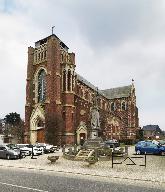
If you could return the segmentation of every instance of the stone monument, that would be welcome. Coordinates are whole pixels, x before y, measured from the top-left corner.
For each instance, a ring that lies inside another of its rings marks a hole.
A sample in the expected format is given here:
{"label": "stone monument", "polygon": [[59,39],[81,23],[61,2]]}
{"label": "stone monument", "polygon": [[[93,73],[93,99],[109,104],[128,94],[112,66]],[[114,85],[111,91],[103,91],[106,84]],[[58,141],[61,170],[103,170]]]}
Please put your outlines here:
{"label": "stone monument", "polygon": [[98,132],[100,129],[100,121],[98,108],[95,106],[91,109],[91,129],[90,138],[93,139],[97,138],[98,136]]}
{"label": "stone monument", "polygon": [[100,147],[100,143],[104,142],[103,141],[102,138],[98,136],[98,133],[100,129],[100,117],[98,103],[98,91],[97,89],[97,93],[96,93],[93,101],[93,105],[91,111],[91,119],[90,136],[88,140],[87,138],[87,140],[84,144],[85,147],[88,148],[95,148]]}

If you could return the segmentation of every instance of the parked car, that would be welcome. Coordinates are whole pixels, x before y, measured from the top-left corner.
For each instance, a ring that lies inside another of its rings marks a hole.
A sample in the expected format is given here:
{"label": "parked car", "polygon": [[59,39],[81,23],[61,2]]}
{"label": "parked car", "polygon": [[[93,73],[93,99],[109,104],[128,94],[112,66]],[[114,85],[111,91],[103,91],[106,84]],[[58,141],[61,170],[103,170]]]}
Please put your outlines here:
{"label": "parked car", "polygon": [[[32,153],[32,145],[26,144],[17,144],[17,145],[20,149],[22,153],[26,153],[26,155],[31,155]],[[33,154],[34,156],[42,154],[41,153],[41,152],[37,147],[33,147]]]}
{"label": "parked car", "polygon": [[135,146],[136,155],[137,154],[145,154],[143,153],[150,154],[156,154],[165,155],[165,146],[162,146],[158,144],[156,144],[151,141],[142,141],[138,142]]}
{"label": "parked car", "polygon": [[12,149],[11,149],[5,145],[0,145],[0,158],[5,158],[9,160],[10,159],[16,159],[20,158],[20,151],[16,151]]}
{"label": "parked car", "polygon": [[[33,145],[30,144],[25,146],[31,149],[31,153],[32,151],[33,150],[33,154],[36,155],[41,155],[45,152],[43,152],[43,148]],[[32,149],[32,148],[33,148],[34,149]]]}
{"label": "parked car", "polygon": [[51,144],[42,143],[38,143],[34,146],[43,148],[44,153],[53,153],[56,149],[57,151],[57,146],[49,145]]}
{"label": "parked car", "polygon": [[7,147],[19,153],[20,153],[20,158],[22,158],[26,156],[26,154],[20,150],[20,148],[15,145],[17,144],[13,144],[9,143],[10,144],[5,144]]}
{"label": "parked car", "polygon": [[159,144],[163,146],[165,146],[165,140],[159,140]]}
{"label": "parked car", "polygon": [[26,157],[27,156],[31,155],[31,150],[28,150],[30,149],[25,146],[28,144],[16,144],[16,148],[17,146],[20,150],[22,154],[23,153]]}
{"label": "parked car", "polygon": [[115,146],[115,148],[120,146],[120,144],[117,140],[113,139],[114,140],[108,140],[104,142],[104,146],[111,148],[114,148]]}

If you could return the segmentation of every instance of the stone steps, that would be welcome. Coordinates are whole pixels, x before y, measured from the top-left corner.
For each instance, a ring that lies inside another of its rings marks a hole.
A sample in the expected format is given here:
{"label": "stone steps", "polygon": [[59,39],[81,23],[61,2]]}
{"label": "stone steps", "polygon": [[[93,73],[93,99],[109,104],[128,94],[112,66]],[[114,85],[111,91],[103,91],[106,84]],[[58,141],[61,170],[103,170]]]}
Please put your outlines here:
{"label": "stone steps", "polygon": [[92,156],[93,156],[94,152],[94,150],[80,150],[78,154],[76,155],[75,159],[82,160],[84,160]]}

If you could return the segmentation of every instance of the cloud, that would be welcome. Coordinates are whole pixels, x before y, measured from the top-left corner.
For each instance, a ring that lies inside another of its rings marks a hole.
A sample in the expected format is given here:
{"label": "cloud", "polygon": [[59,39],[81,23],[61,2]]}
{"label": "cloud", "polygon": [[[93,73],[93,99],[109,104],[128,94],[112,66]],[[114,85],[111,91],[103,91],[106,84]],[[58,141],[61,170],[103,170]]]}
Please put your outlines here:
{"label": "cloud", "polygon": [[152,123],[161,125],[161,128],[165,128],[163,114],[165,114],[165,104],[164,100],[165,94],[165,89],[163,89],[165,82],[165,67],[164,63],[165,59],[164,49],[165,45],[165,11],[165,1],[161,0],[157,1],[153,0],[94,0],[87,1],[73,0],[68,1],[64,0],[27,0],[0,0],[0,19],[1,23],[0,34],[0,51],[1,59],[0,66],[1,68],[0,73],[1,79],[0,83],[1,91],[1,98],[0,102],[1,110],[1,115],[3,116],[12,111],[20,113],[24,117],[25,93],[27,58],[27,46],[34,46],[34,42],[51,34],[51,27],[55,25],[55,34],[70,47],[70,51],[76,52],[76,71],[96,86],[103,89],[131,84],[131,78],[135,79],[136,92],[137,96],[137,104],[139,108],[140,125],[144,125]]}

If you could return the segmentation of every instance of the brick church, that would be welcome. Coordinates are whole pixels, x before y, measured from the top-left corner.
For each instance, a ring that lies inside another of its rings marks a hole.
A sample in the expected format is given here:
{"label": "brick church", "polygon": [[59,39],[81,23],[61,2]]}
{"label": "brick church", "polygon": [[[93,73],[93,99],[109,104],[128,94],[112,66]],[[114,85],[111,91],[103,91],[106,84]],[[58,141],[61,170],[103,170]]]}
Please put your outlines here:
{"label": "brick church", "polygon": [[120,87],[103,90],[98,89],[80,75],[76,73],[75,54],[67,52],[69,48],[55,35],[53,34],[36,42],[34,47],[28,47],[28,54],[27,78],[26,93],[25,120],[25,142],[29,143],[42,142],[51,143],[60,145],[67,144],[80,144],[80,138],[85,140],[85,139],[89,138],[91,129],[91,111],[93,104],[94,98],[97,94],[100,119],[100,125],[99,136],[105,140],[110,139],[116,139],[120,141],[134,141],[136,138],[136,134],[139,128],[138,109],[136,106],[135,88],[133,82],[127,86]]}

